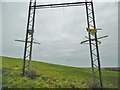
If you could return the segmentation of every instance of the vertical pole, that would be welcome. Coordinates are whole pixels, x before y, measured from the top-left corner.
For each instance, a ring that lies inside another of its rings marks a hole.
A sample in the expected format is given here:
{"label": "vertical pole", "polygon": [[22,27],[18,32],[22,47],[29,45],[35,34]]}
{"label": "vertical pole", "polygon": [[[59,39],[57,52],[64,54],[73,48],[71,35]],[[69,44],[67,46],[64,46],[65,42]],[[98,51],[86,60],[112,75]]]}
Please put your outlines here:
{"label": "vertical pole", "polygon": [[[95,83],[95,75],[94,70],[93,59],[92,50],[91,37],[90,33],[88,31],[89,41],[90,52],[91,62],[92,69],[93,79]],[[88,24],[87,32],[90,27],[89,22],[90,22],[89,19],[88,13],[89,15],[88,11],[88,7],[86,2],[86,7],[87,19],[87,26]]]}
{"label": "vertical pole", "polygon": [[[101,70],[100,61],[99,51],[97,37],[97,33],[95,20],[94,9],[92,0],[90,1],[92,2],[88,3],[86,3],[86,7],[87,19],[88,28],[87,32],[88,30],[89,41],[90,53],[91,59],[91,63],[93,75],[93,79],[96,84],[96,81],[95,78],[96,80],[95,75],[96,77],[95,73],[95,70],[97,67],[98,71],[97,69],[99,76],[98,74],[99,78],[99,83],[101,87],[103,87],[102,82]],[[95,34],[92,34],[90,30],[92,30],[92,29],[96,30]],[[95,40],[96,41],[91,41],[91,38],[94,38]],[[87,2],[87,0],[85,1]]]}
{"label": "vertical pole", "polygon": [[[28,16],[27,29],[26,33],[25,46],[24,51],[23,66],[22,73],[23,77],[27,72],[28,74],[29,76],[31,63],[32,51],[33,38],[34,28],[35,16],[35,12],[36,6],[35,8],[36,4],[36,0],[30,0],[29,9]],[[28,67],[28,71],[26,71],[27,69]],[[33,6],[35,7],[32,7]]]}
{"label": "vertical pole", "polygon": [[[101,69],[100,59],[99,52],[98,44],[97,37],[97,33],[95,33],[95,36],[96,48],[98,59],[98,65],[99,75],[100,83],[101,87],[103,87],[102,82]],[[94,11],[93,2],[90,4],[92,5],[92,9],[93,19],[94,28],[96,29],[95,18]]]}
{"label": "vertical pole", "polygon": [[31,2],[30,0],[29,6],[28,19],[27,24],[26,37],[25,42],[24,55],[23,60],[22,73],[23,77],[25,75],[25,71],[26,59],[26,51],[27,47],[26,49],[27,45],[28,39],[27,40],[28,34],[29,25],[30,15],[31,6]]}
{"label": "vertical pole", "polygon": [[[32,31],[31,41],[30,44],[31,44],[30,51],[30,57],[29,58],[30,62],[28,66],[28,71],[30,74],[30,67],[31,69],[30,65],[31,67],[31,63],[32,51],[33,39],[34,28],[35,18],[35,7],[34,7],[33,20],[32,26],[33,24]],[[35,0],[34,5],[36,5],[36,1]]]}

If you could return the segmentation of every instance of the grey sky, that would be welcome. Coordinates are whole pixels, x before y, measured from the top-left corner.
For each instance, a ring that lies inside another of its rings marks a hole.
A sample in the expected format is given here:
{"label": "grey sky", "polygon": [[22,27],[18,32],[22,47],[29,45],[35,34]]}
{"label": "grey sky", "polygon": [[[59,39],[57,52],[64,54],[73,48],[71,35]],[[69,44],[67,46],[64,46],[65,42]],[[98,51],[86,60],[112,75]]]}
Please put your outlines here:
{"label": "grey sky", "polygon": [[[81,7],[72,7],[53,9],[37,10],[36,16],[36,20],[34,37],[37,41],[41,42],[41,45],[34,45],[33,50],[33,59],[42,61],[47,62],[60,64],[67,65],[83,67],[84,66],[90,66],[89,49],[88,45],[80,45],[79,43],[83,40],[85,40],[85,37],[83,37],[87,35],[86,29],[85,31],[86,25],[86,21],[85,6]],[[28,8],[28,3],[9,2],[6,2],[2,3],[2,51],[2,55],[7,56],[22,58],[23,56],[24,43],[16,42],[13,40],[18,39],[25,39],[26,27]],[[116,2],[96,2],[95,5],[95,11],[97,26],[99,28],[103,28],[101,29],[103,30],[98,32],[98,36],[110,35],[109,36],[109,37],[105,39],[102,40],[102,44],[100,46],[100,50],[101,62],[102,66],[117,66],[118,64],[118,9],[118,3]],[[54,0],[50,0],[54,2],[56,1]],[[60,2],[63,0],[59,0]],[[79,1],[81,0],[77,0],[75,1]]]}

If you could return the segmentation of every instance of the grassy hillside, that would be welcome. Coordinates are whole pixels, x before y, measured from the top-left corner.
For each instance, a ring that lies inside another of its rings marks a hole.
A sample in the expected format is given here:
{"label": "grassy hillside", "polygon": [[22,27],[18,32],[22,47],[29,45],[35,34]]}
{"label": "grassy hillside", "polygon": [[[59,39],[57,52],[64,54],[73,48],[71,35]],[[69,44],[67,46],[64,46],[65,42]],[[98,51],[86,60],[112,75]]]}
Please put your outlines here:
{"label": "grassy hillside", "polygon": [[[88,88],[93,86],[92,77],[92,73],[91,69],[79,68],[64,66],[51,64],[40,62],[34,62],[32,60],[32,70],[36,75],[36,77],[32,79],[31,79],[28,77],[23,77],[21,76],[21,72],[22,68],[21,67],[22,63],[22,59],[10,58],[6,57],[2,57],[2,68],[3,74],[2,72],[3,77],[3,81],[2,83],[3,87],[14,88],[48,88]],[[109,87],[113,88],[118,87],[118,72],[114,71],[110,71],[104,70],[102,71],[103,79],[103,83],[104,87]]]}

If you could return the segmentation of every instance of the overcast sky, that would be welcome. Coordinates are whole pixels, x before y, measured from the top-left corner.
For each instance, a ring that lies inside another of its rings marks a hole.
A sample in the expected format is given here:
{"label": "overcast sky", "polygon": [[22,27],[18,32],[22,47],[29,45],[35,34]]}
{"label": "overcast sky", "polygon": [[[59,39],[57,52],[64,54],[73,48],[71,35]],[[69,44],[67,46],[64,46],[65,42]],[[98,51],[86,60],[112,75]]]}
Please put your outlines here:
{"label": "overcast sky", "polygon": [[[79,67],[87,67],[91,65],[89,51],[89,46],[87,45],[81,45],[80,42],[84,40],[86,35],[87,37],[87,33],[85,29],[87,25],[86,23],[86,19],[85,6],[77,6],[79,7],[75,7],[59,8],[51,9],[37,10],[36,14],[35,27],[35,31],[34,36],[35,40],[41,43],[41,45],[34,45],[33,48],[33,56],[32,54],[34,60],[46,62],[72,66]],[[0,22],[0,25],[2,25],[2,34],[1,31],[2,37],[2,55],[5,56],[15,57],[19,58],[23,58],[24,43],[13,41],[16,39],[20,39],[24,40],[25,38],[26,28],[27,22],[28,4],[30,3],[24,2],[2,2],[2,14],[0,14],[2,17],[2,22]],[[109,37],[101,40],[102,42],[99,47],[100,51],[100,53],[101,65],[105,67],[106,66],[118,66],[118,3],[116,2],[95,2],[95,13],[97,25],[98,28],[102,28],[102,30],[98,32],[98,37],[106,35],[110,36]],[[43,3],[41,4],[50,3],[59,3],[54,0],[49,0],[45,1],[41,0],[42,1],[36,4],[38,4]],[[69,0],[69,2],[75,1],[75,0]],[[57,1],[61,2],[64,0],[58,0]],[[76,1],[80,1],[81,0],[77,0]]]}

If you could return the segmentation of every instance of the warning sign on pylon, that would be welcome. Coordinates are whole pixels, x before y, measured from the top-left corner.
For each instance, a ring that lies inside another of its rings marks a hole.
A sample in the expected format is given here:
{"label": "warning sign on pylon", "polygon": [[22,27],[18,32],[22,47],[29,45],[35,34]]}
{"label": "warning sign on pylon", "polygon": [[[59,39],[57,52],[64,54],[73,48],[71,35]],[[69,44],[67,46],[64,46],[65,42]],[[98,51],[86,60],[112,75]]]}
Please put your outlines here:
{"label": "warning sign on pylon", "polygon": [[95,34],[97,31],[97,29],[88,29],[88,32],[93,35],[95,35]]}

